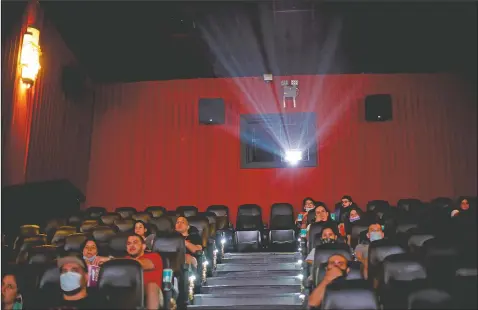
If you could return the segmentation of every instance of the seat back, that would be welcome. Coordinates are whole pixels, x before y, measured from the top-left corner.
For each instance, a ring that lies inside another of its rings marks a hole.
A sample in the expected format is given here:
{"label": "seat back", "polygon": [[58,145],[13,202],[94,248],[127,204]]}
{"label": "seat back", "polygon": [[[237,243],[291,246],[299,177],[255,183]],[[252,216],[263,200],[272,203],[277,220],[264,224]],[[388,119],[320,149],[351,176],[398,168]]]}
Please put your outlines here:
{"label": "seat back", "polygon": [[146,208],[145,211],[146,212],[150,214],[152,218],[157,218],[161,216],[166,213],[166,208],[165,208],[161,206],[150,206]]}
{"label": "seat back", "polygon": [[402,211],[405,212],[414,212],[415,209],[420,208],[420,206],[422,203],[419,199],[407,198],[406,199],[402,199],[398,200],[397,204],[397,208]]}
{"label": "seat back", "polygon": [[371,242],[369,246],[368,259],[368,266],[369,278],[372,278],[376,276],[378,271],[386,257],[396,254],[401,254],[406,252],[405,249],[395,242],[396,241],[385,239],[381,239],[383,240],[379,240]]}
{"label": "seat back", "polygon": [[52,299],[56,297],[61,293],[60,282],[60,271],[56,264],[52,264],[45,267],[44,271],[41,275],[39,280],[37,293],[40,298],[39,303],[41,304],[40,309],[42,308],[45,309],[49,307],[48,302]]}
{"label": "seat back", "polygon": [[38,235],[40,232],[40,227],[37,225],[22,225],[21,227],[20,225],[19,237],[26,238],[32,237]]}
{"label": "seat back", "polygon": [[329,244],[323,244],[315,247],[314,266],[318,266],[323,263],[327,262],[330,256],[338,254],[345,256],[349,260],[347,261],[352,261],[353,259],[350,247],[346,244],[342,243],[331,243]]}
{"label": "seat back", "polygon": [[97,244],[98,250],[99,255],[103,256],[107,254],[109,250],[109,241],[116,235],[116,231],[112,228],[108,226],[98,226],[93,229],[92,234],[93,237]]}
{"label": "seat back", "polygon": [[114,225],[114,221],[117,220],[121,219],[121,215],[118,213],[114,212],[110,212],[101,216],[100,219],[103,224],[109,226]]}
{"label": "seat back", "polygon": [[118,233],[110,239],[108,244],[110,256],[111,255],[115,257],[124,257],[127,255],[126,248],[126,244],[129,233]]}
{"label": "seat back", "polygon": [[198,231],[199,235],[201,236],[203,249],[204,248],[206,248],[208,243],[209,235],[210,237],[209,230],[209,222],[207,218],[205,216],[197,215],[198,216],[194,216],[188,217],[188,221],[190,226],[194,226]]}
{"label": "seat back", "polygon": [[274,203],[271,207],[269,223],[270,230],[287,230],[295,228],[294,218],[294,214],[292,205],[288,203]]}
{"label": "seat back", "polygon": [[108,307],[112,309],[136,309],[144,307],[143,269],[142,268],[138,261],[127,259],[114,259],[103,264],[99,274],[98,285],[98,292],[108,300]]}
{"label": "seat back", "polygon": [[150,228],[157,234],[162,234],[166,233],[167,234],[173,232],[175,229],[175,223],[173,223],[172,219],[166,215],[162,215],[162,216],[156,218],[152,218],[149,223],[150,224]]}
{"label": "seat back", "polygon": [[154,242],[153,247],[153,251],[158,253],[164,258],[169,260],[171,267],[176,274],[180,274],[182,266],[185,262],[185,258],[186,250],[184,238],[183,236],[176,232],[173,232],[169,234],[165,234],[157,236]]}
{"label": "seat back", "polygon": [[133,214],[134,214],[137,212],[135,208],[131,207],[119,207],[115,209],[115,213],[121,214],[120,215],[122,219],[131,219]]}
{"label": "seat back", "polygon": [[67,221],[68,225],[76,227],[79,227],[83,221],[84,219],[84,214],[80,212],[76,212],[78,213],[73,214],[69,217]]}
{"label": "seat back", "polygon": [[185,217],[187,217],[196,216],[198,213],[198,208],[194,206],[178,206],[176,210],[176,213]]}
{"label": "seat back", "polygon": [[95,206],[91,206],[85,210],[86,218],[91,219],[99,219],[102,215],[107,213],[106,209],[103,207]]}
{"label": "seat back", "polygon": [[409,294],[407,299],[408,307],[407,309],[453,309],[453,304],[451,295],[445,291],[433,288],[423,288],[414,291]]}
{"label": "seat back", "polygon": [[149,222],[151,218],[151,215],[147,212],[138,212],[132,215],[132,219],[136,221],[139,220],[140,220],[146,223],[150,223]]}
{"label": "seat back", "polygon": [[351,231],[351,246],[353,247],[357,245],[360,235],[363,231],[368,231],[368,226],[364,225],[356,224],[357,225],[353,225]]}
{"label": "seat back", "polygon": [[84,233],[77,233],[66,236],[65,241],[64,247],[63,247],[65,252],[73,252],[82,253],[82,251],[81,247],[83,244],[88,238],[88,236]]}
{"label": "seat back", "polygon": [[28,264],[52,264],[57,257],[57,249],[55,246],[49,245],[42,245],[40,246],[36,246],[32,247],[29,251],[28,258]]}
{"label": "seat back", "polygon": [[392,281],[411,281],[419,279],[426,279],[427,273],[424,265],[414,256],[408,253],[403,253],[401,254],[395,254],[387,256],[384,260],[382,266],[383,270],[383,274],[382,283],[388,285]]}
{"label": "seat back", "polygon": [[310,252],[316,243],[316,239],[321,239],[321,235],[322,229],[327,225],[323,222],[317,222],[311,224],[309,229],[308,242],[308,252]]}
{"label": "seat back", "polygon": [[436,207],[440,209],[444,209],[446,208],[450,209],[451,208],[454,206],[453,201],[451,198],[445,197],[437,197],[430,202],[432,207]]}
{"label": "seat back", "polygon": [[79,230],[84,233],[91,232],[94,228],[95,227],[99,225],[99,216],[98,219],[85,220],[80,226]]}
{"label": "seat back", "polygon": [[44,229],[45,234],[47,234],[49,240],[52,238],[58,228],[63,226],[67,225],[67,223],[66,219],[54,218],[56,219],[52,219],[47,222]]}
{"label": "seat back", "polygon": [[229,210],[227,206],[223,205],[212,205],[207,208],[207,212],[212,212],[216,214],[216,230],[224,230],[229,228],[230,219],[229,218]]}
{"label": "seat back", "polygon": [[18,250],[16,258],[16,263],[19,264],[23,264],[27,262],[28,261],[28,257],[29,251],[32,247],[43,245],[45,245],[47,240],[46,235],[42,234],[33,237],[27,238],[25,239]]}
{"label": "seat back", "polygon": [[417,233],[412,233],[408,239],[408,245],[410,252],[414,253],[415,252],[419,251],[419,250],[427,240],[429,240],[434,238],[436,237],[432,234],[423,232],[415,232]]}
{"label": "seat back", "polygon": [[209,223],[209,236],[210,238],[214,238],[216,234],[216,230],[217,225],[216,220],[216,215],[214,212],[210,212],[206,211],[206,212],[199,213],[200,216],[205,216],[207,219]]}
{"label": "seat back", "polygon": [[478,309],[478,305],[476,295],[478,288],[477,281],[478,283],[478,271],[475,264],[475,267],[465,268],[460,268],[456,270],[455,276],[452,282],[453,284],[452,294],[455,301],[455,309]]}
{"label": "seat back", "polygon": [[389,204],[388,201],[382,200],[372,200],[367,203],[367,207],[366,208],[367,212],[374,213],[381,211],[383,211],[389,208]]}
{"label": "seat back", "polygon": [[59,246],[63,246],[66,238],[68,236],[76,233],[76,228],[71,226],[63,226],[59,228],[58,228],[55,233],[51,241],[51,244]]}
{"label": "seat back", "polygon": [[322,309],[327,310],[337,309],[352,310],[363,310],[367,309],[369,310],[380,309],[377,297],[371,288],[367,285],[366,281],[358,280],[346,281],[338,285],[329,285],[326,290],[322,304]]}
{"label": "seat back", "polygon": [[119,232],[132,232],[134,229],[134,220],[130,219],[119,219],[121,220],[116,220],[115,219],[114,224],[117,228]]}
{"label": "seat back", "polygon": [[236,226],[236,230],[256,230],[263,231],[264,227],[262,219],[262,214],[261,209],[258,205],[254,204],[247,204],[239,206],[237,214]]}

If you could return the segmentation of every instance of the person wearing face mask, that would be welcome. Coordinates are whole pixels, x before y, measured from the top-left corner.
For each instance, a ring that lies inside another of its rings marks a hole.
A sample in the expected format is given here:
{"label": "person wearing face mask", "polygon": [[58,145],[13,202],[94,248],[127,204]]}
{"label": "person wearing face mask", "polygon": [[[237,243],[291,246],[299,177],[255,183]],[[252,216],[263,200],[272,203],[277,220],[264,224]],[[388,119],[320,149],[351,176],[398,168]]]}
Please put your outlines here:
{"label": "person wearing face mask", "polygon": [[[314,209],[315,207],[315,201],[311,197],[307,197],[303,199],[302,208],[302,212],[299,213],[296,222],[296,224],[300,224],[300,226],[304,226],[304,223],[307,223],[307,215],[309,211]],[[305,225],[304,229],[306,227]]]}
{"label": "person wearing face mask", "polygon": [[87,265],[88,271],[88,278],[87,287],[95,287],[97,284],[100,268],[103,263],[111,259],[113,257],[104,257],[98,255],[98,248],[95,240],[90,238],[83,243],[82,248],[83,259],[84,259]]}
{"label": "person wearing face mask", "polygon": [[19,310],[24,309],[22,294],[20,279],[15,272],[8,271],[3,274],[2,278],[1,295],[1,299],[2,305],[1,309],[10,310]]}
{"label": "person wearing face mask", "polygon": [[365,222],[365,217],[362,211],[362,210],[357,207],[352,206],[351,208],[350,206],[348,211],[347,211],[345,220],[344,225],[345,232],[347,243],[347,244],[351,245],[351,235],[353,226],[357,225],[361,225]]}
{"label": "person wearing face mask", "polygon": [[320,283],[312,292],[309,297],[308,301],[309,307],[319,307],[323,300],[326,290],[328,286],[337,282],[345,278],[350,271],[348,264],[349,263],[346,257],[340,254],[336,254],[329,257],[327,263],[326,271],[323,279]]}
{"label": "person wearing face mask", "polygon": [[379,240],[384,239],[385,235],[382,229],[382,226],[378,223],[374,223],[369,225],[367,234],[368,242],[362,244],[358,244],[355,249],[355,256],[362,264],[363,269],[362,272],[366,280],[368,277],[368,251],[370,242],[378,241]]}
{"label": "person wearing face mask", "polygon": [[[327,226],[322,229],[320,236],[321,236],[320,243],[320,244],[324,244],[337,243],[342,241],[338,235],[338,232],[335,226]],[[310,252],[307,256],[305,260],[308,264],[313,264],[314,262],[315,252],[315,248],[312,248]]]}
{"label": "person wearing face mask", "polygon": [[72,254],[57,259],[57,265],[60,270],[60,286],[63,294],[59,304],[51,309],[99,309],[103,308],[105,304],[103,299],[98,295],[93,295],[89,293],[87,289],[88,275],[88,271],[87,266],[84,260],[78,256]]}

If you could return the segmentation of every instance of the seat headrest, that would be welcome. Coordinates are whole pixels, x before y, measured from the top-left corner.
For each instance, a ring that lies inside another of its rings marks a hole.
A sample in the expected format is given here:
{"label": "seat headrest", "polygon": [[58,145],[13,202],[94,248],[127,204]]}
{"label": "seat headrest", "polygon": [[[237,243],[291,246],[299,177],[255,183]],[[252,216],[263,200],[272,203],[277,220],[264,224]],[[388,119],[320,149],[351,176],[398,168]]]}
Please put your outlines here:
{"label": "seat headrest", "polygon": [[65,242],[64,249],[67,252],[71,251],[76,252],[81,252],[81,248],[82,244],[86,241],[88,237],[83,233],[76,233],[70,235],[65,238]]}
{"label": "seat headrest", "polygon": [[156,228],[156,232],[167,233],[172,232],[174,229],[175,224],[173,222],[171,218],[165,215],[156,218],[152,218],[149,223],[150,225],[154,225]]}
{"label": "seat headrest", "polygon": [[149,213],[153,218],[156,218],[161,216],[166,213],[166,209],[164,207],[160,206],[150,206],[145,209],[145,212]]}
{"label": "seat headrest", "polygon": [[227,206],[223,205],[212,205],[207,208],[207,211],[215,213],[217,217],[222,216],[228,216],[229,214],[229,210]]}
{"label": "seat headrest", "polygon": [[274,203],[271,207],[271,217],[279,215],[288,215],[293,216],[293,208],[291,204],[287,203]]}
{"label": "seat headrest", "polygon": [[438,289],[430,288],[425,288],[410,293],[408,296],[408,309],[450,309],[453,307],[452,303],[452,299],[450,295],[446,292]]}
{"label": "seat headrest", "polygon": [[368,226],[364,225],[356,224],[358,225],[353,225],[351,231],[351,235],[353,238],[357,238],[363,231],[368,231]]}
{"label": "seat headrest", "polygon": [[327,223],[323,222],[317,222],[311,224],[309,230],[308,247],[311,249],[313,247],[316,238],[320,239],[321,237],[320,233],[321,233],[323,228],[327,226]]}
{"label": "seat headrest", "polygon": [[60,271],[56,264],[50,266],[46,268],[40,279],[38,288],[42,290],[47,289],[60,291]]}
{"label": "seat headrest", "polygon": [[121,220],[116,220],[114,221],[114,225],[117,227],[120,232],[128,232],[133,230],[134,228],[134,221],[131,219],[119,219]]}
{"label": "seat headrest", "polygon": [[133,220],[140,220],[146,223],[150,222],[151,216],[149,213],[145,212],[139,212],[132,215],[132,217]]}
{"label": "seat headrest", "polygon": [[367,203],[367,209],[366,207],[367,212],[374,212],[383,211],[389,207],[389,202],[384,200],[372,200]]}
{"label": "seat headrest", "polygon": [[453,201],[451,198],[445,197],[440,197],[436,198],[431,201],[431,205],[434,207],[436,207],[440,208],[440,209],[453,207]]}
{"label": "seat headrest", "polygon": [[126,255],[126,244],[129,234],[127,233],[118,233],[110,239],[108,245],[111,251],[118,253],[117,256],[122,256]]}
{"label": "seat headrest", "polygon": [[338,254],[342,255],[346,257],[348,261],[352,261],[353,257],[350,249],[347,244],[339,243],[331,243],[329,244],[323,244],[316,247],[315,248],[314,265],[318,265],[327,262],[330,256]]}
{"label": "seat headrest", "polygon": [[370,243],[369,248],[369,263],[372,265],[376,265],[382,262],[389,255],[405,253],[406,251],[399,245],[393,241],[386,239],[381,239],[383,240],[374,241]]}
{"label": "seat headrest", "polygon": [[83,216],[82,216],[78,214],[74,214],[69,217],[67,222],[68,222],[69,225],[75,226],[79,226],[83,221]]}
{"label": "seat headrest", "polygon": [[45,226],[45,232],[49,232],[50,231],[66,225],[67,224],[65,219],[60,219],[56,218],[58,219],[53,219],[49,220]]}
{"label": "seat headrest", "polygon": [[238,209],[238,217],[241,216],[262,216],[261,207],[255,204],[246,204],[244,205],[240,205]]}
{"label": "seat headrest", "polygon": [[124,219],[130,219],[132,215],[136,213],[137,212],[135,208],[131,207],[119,207],[115,209],[116,214],[117,213],[121,215],[120,216]]}
{"label": "seat headrest", "polygon": [[188,217],[188,221],[190,226],[193,226],[197,228],[200,232],[206,228],[209,227],[209,222],[207,218],[205,216],[197,215],[198,216],[194,216]]}
{"label": "seat headrest", "polygon": [[153,251],[161,253],[165,252],[166,253],[174,253],[176,252],[181,253],[185,253],[185,241],[183,236],[176,232],[166,235],[157,236],[154,242],[153,247]]}
{"label": "seat headrest", "polygon": [[39,235],[32,236],[25,239],[24,239],[23,243],[26,244],[30,243],[33,244],[38,244],[38,243],[42,244],[46,244],[47,242],[47,236],[44,234],[37,234]]}
{"label": "seat headrest", "polygon": [[[363,284],[364,288],[356,287],[358,288],[352,287],[350,288],[346,287],[336,288],[333,286],[329,286],[326,291],[323,302],[322,309],[328,310],[337,309],[350,309],[357,310],[366,309],[371,310],[380,309],[377,298],[374,292],[370,289],[366,288],[366,284]],[[343,283],[363,282],[359,280],[353,281],[346,281]]]}
{"label": "seat headrest", "polygon": [[109,213],[102,215],[100,218],[103,224],[108,225],[113,225],[115,220],[117,220],[121,219],[121,215],[118,213]]}
{"label": "seat headrest", "polygon": [[90,207],[85,210],[88,217],[91,218],[98,218],[102,215],[108,212],[106,210],[104,207],[91,206],[93,207]]}
{"label": "seat headrest", "polygon": [[99,225],[99,221],[97,220],[85,220],[80,226],[80,231],[83,232],[88,232],[92,230],[95,227]]}
{"label": "seat headrest", "polygon": [[410,198],[408,199],[402,199],[398,200],[397,204],[397,208],[404,211],[408,212],[420,206],[423,203],[418,199],[414,199]]}
{"label": "seat headrest", "polygon": [[107,242],[113,237],[117,234],[116,233],[111,227],[107,226],[97,226],[92,230],[92,235],[95,240],[99,242]]}
{"label": "seat headrest", "polygon": [[476,277],[478,276],[478,272],[477,268],[459,268],[458,270],[457,268],[455,275],[459,277]]}
{"label": "seat headrest", "polygon": [[291,214],[287,214],[289,215],[272,215],[270,221],[270,229],[273,230],[284,230],[295,229],[295,225],[293,215]]}
{"label": "seat headrest", "polygon": [[403,233],[415,228],[416,229],[418,227],[416,223],[400,223],[402,224],[398,224],[396,230],[397,233]]}
{"label": "seat headrest", "polygon": [[24,225],[20,226],[20,231],[19,235],[24,238],[32,237],[39,234],[40,230],[40,227],[37,225]]}
{"label": "seat headrest", "polygon": [[435,236],[431,234],[425,233],[415,233],[410,236],[408,240],[408,246],[422,247],[425,242],[426,241],[435,238]]}
{"label": "seat headrest", "polygon": [[188,218],[192,216],[196,216],[198,213],[198,208],[194,206],[178,206],[176,210],[177,213],[183,215],[183,216]]}
{"label": "seat headrest", "polygon": [[210,225],[211,224],[215,224],[216,222],[216,217],[217,217],[215,213],[213,212],[205,211],[207,212],[202,212],[198,214],[201,216],[205,216],[208,220]]}
{"label": "seat headrest", "polygon": [[390,280],[403,281],[410,281],[420,279],[426,279],[427,276],[426,269],[420,262],[408,253],[398,254],[391,255],[385,258],[383,262],[383,280],[385,284],[388,284]]}
{"label": "seat headrest", "polygon": [[76,233],[76,229],[72,231],[73,230],[67,229],[57,229],[51,241],[52,244],[56,244],[56,243],[64,241],[66,237],[72,234]]}
{"label": "seat headrest", "polygon": [[55,260],[57,256],[56,247],[51,245],[43,245],[39,246],[35,246],[33,247],[29,250],[28,261],[29,264],[44,264],[51,263]]}

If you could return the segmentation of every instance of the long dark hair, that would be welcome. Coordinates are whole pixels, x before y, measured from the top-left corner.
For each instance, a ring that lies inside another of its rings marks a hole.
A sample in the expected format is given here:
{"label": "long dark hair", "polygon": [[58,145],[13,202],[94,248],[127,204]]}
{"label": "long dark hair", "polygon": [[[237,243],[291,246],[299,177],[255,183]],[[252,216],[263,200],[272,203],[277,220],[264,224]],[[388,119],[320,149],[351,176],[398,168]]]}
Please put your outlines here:
{"label": "long dark hair", "polygon": [[146,231],[145,230],[145,235],[144,237],[150,236],[149,235],[151,232],[149,225],[144,222],[145,221],[140,220],[136,220],[134,223],[133,232],[137,223],[141,223],[145,229]]}
{"label": "long dark hair", "polygon": [[307,211],[305,210],[305,206],[307,201],[311,201],[314,205],[315,207],[316,203],[315,200],[313,198],[309,197],[305,197],[302,202],[302,208],[303,212]]}
{"label": "long dark hair", "polygon": [[311,216],[310,223],[312,223],[316,222],[316,217],[315,210],[319,207],[323,207],[328,214],[328,217],[326,222],[328,222],[331,220],[330,216],[331,212],[330,211],[324,202],[318,201],[315,203],[315,207],[313,210],[309,211],[309,216]]}

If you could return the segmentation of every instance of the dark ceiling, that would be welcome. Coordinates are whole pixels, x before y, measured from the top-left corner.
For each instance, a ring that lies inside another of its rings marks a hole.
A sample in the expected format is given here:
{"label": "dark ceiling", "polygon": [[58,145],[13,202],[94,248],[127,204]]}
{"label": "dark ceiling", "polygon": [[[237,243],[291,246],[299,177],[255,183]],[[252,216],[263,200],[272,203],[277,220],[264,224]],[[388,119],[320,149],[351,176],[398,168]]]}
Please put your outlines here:
{"label": "dark ceiling", "polygon": [[98,81],[130,81],[225,76],[259,75],[267,71],[276,74],[290,74],[388,72],[420,72],[459,71],[476,76],[476,3],[423,3],[419,4],[341,3],[337,4],[288,0],[269,2],[258,1],[236,2],[137,1],[133,2],[108,1],[78,2],[45,1],[41,3],[48,17],[58,28],[64,39],[93,78]]}

